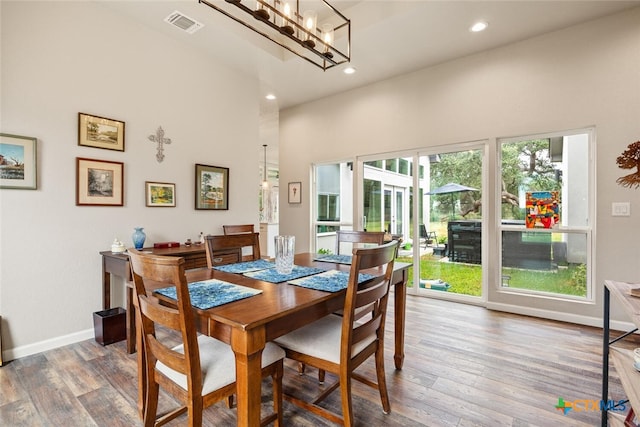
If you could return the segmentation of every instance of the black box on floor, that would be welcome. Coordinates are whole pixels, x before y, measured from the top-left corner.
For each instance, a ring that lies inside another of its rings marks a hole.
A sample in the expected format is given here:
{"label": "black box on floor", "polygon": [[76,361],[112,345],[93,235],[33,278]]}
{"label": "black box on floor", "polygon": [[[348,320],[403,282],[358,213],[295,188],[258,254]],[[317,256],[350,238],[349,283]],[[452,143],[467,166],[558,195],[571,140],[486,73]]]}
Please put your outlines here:
{"label": "black box on floor", "polygon": [[126,339],[126,310],[120,307],[114,308],[93,313],[94,328],[95,334],[95,340],[100,344],[104,346],[110,344]]}

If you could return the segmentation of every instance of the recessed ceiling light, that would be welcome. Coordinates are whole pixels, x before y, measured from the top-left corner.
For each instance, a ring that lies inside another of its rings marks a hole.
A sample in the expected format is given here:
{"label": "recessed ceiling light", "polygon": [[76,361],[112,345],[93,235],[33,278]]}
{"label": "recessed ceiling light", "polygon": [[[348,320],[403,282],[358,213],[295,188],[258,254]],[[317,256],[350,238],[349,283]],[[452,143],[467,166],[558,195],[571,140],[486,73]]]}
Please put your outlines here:
{"label": "recessed ceiling light", "polygon": [[479,32],[483,31],[488,27],[488,23],[483,21],[478,21],[480,22],[476,22],[470,29],[471,32]]}
{"label": "recessed ceiling light", "polygon": [[268,94],[264,97],[268,100],[274,100],[278,98],[273,94],[269,93],[271,94]]}
{"label": "recessed ceiling light", "polygon": [[343,72],[346,74],[353,74],[357,71],[356,70],[354,67],[350,66],[346,68],[345,68]]}

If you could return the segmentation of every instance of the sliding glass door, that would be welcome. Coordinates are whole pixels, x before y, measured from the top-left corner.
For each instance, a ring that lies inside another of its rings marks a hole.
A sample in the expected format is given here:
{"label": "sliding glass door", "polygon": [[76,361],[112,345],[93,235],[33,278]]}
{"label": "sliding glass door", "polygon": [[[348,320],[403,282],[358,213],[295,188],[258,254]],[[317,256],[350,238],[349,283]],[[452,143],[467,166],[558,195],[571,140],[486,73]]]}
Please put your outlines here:
{"label": "sliding glass door", "polygon": [[418,219],[418,238],[414,256],[414,265],[420,266],[414,277],[415,293],[454,299],[480,299],[483,295],[483,247],[484,231],[482,198],[483,190],[483,172],[484,146],[471,146],[461,145],[455,150],[447,149],[421,154],[418,161],[425,171],[419,192],[422,196]]}
{"label": "sliding glass door", "polygon": [[[335,249],[335,230],[346,229],[388,232],[390,238],[402,241],[398,253],[400,261],[410,262],[414,265],[408,284],[413,293],[448,298],[477,298],[482,296],[482,255],[483,227],[482,214],[483,146],[463,145],[456,150],[392,157],[368,158],[355,162],[361,169],[354,172],[350,162],[314,166],[316,207],[314,224],[316,251],[330,253]],[[353,200],[358,200],[359,209],[355,209]],[[353,198],[354,187],[360,196]]]}
{"label": "sliding glass door", "polygon": [[[365,156],[340,163],[314,166],[315,186],[314,226],[316,250],[330,252],[335,249],[335,231],[339,229],[386,231],[390,238],[401,240],[397,260],[413,263],[408,283],[409,293],[478,304],[498,304],[527,307],[527,298],[536,298],[536,304],[545,308],[544,298],[548,299],[550,308],[559,300],[580,303],[594,300],[592,279],[594,198],[594,129],[572,131],[499,139],[490,142],[464,143],[439,147],[416,152]],[[487,171],[487,152],[495,152],[494,170]],[[494,182],[489,192],[486,187],[489,181]]]}

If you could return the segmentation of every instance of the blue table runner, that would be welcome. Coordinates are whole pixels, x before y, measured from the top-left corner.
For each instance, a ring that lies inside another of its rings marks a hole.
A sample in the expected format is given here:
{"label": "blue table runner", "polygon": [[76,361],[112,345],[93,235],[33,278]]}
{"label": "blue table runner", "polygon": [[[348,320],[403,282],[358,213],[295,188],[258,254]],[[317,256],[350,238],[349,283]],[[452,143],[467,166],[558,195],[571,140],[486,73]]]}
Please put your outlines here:
{"label": "blue table runner", "polygon": [[[256,289],[234,284],[216,279],[190,283],[188,287],[192,306],[204,310],[256,295],[262,293],[262,290]],[[166,297],[176,300],[177,294],[175,286],[168,287],[156,290],[155,292]]]}

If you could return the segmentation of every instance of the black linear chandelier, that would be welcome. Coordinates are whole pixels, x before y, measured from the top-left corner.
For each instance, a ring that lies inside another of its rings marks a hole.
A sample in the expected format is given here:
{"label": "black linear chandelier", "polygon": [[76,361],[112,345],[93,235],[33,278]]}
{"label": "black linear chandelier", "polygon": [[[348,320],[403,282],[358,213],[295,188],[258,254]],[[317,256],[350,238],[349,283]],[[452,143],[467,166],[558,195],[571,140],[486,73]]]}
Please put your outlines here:
{"label": "black linear chandelier", "polygon": [[216,1],[198,0],[202,3],[247,27],[280,46],[324,70],[350,61],[351,31],[351,22],[336,9],[324,0],[302,0],[303,9],[299,0],[234,0]]}

